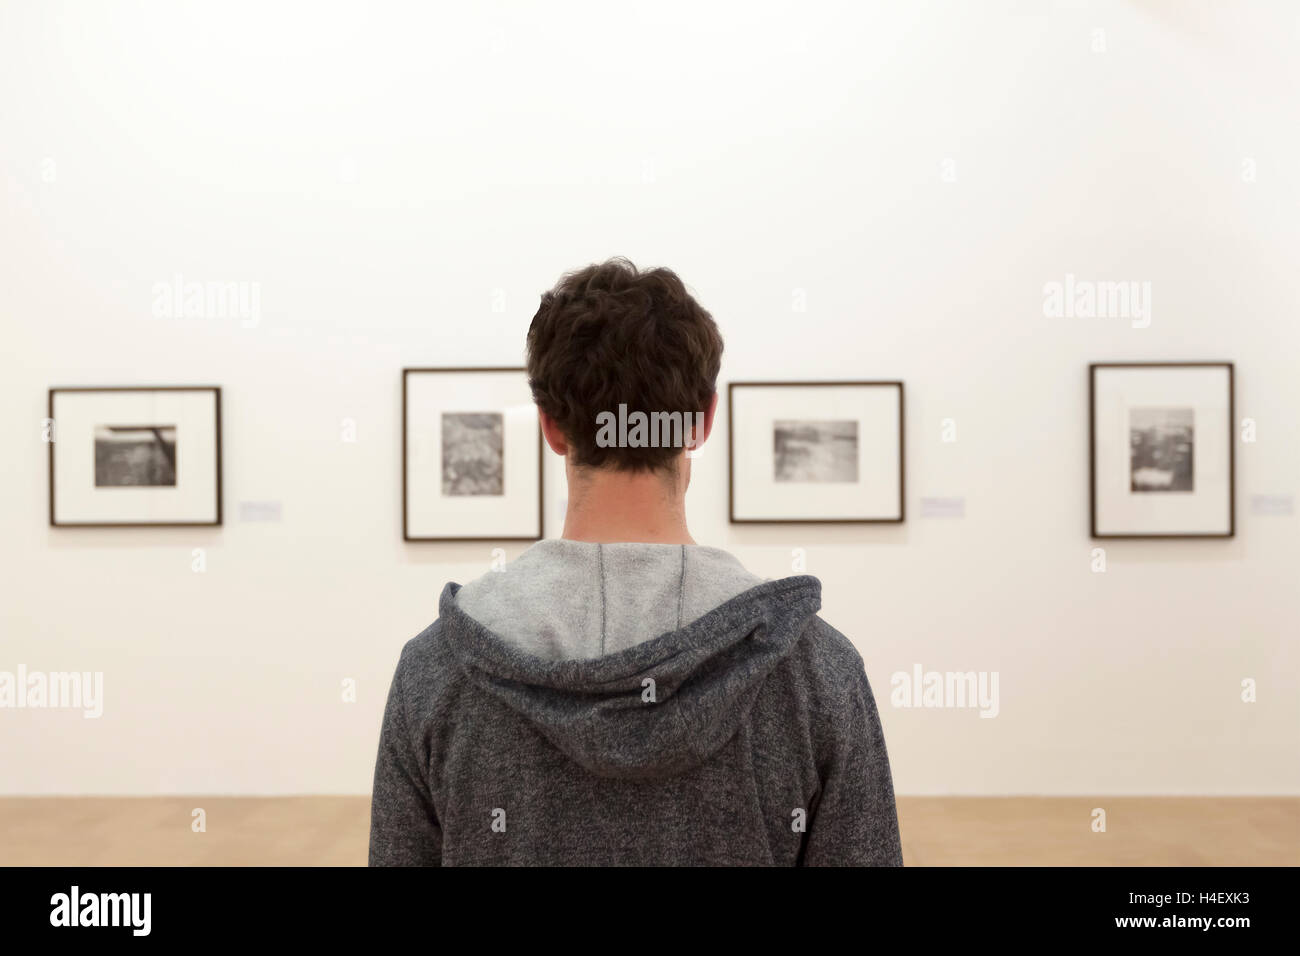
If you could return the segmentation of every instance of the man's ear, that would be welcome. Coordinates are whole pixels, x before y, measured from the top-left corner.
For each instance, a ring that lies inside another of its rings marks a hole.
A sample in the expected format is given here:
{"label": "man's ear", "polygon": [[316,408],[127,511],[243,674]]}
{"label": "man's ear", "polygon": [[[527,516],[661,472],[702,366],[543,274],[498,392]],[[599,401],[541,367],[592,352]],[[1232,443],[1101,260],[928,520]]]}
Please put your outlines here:
{"label": "man's ear", "polygon": [[708,407],[703,414],[702,427],[697,429],[693,427],[693,438],[692,449],[698,449],[707,441],[713,426],[719,401],[719,395],[715,390]]}
{"label": "man's ear", "polygon": [[544,437],[550,448],[558,455],[562,457],[567,456],[568,451],[567,440],[556,422],[538,407],[539,422]]}

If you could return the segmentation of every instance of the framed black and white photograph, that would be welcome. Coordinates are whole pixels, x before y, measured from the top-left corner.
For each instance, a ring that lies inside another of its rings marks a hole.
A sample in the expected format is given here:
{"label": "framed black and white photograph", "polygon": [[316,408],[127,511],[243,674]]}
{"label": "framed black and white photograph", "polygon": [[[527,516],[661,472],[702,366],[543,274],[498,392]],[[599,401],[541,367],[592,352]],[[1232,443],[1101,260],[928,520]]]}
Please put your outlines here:
{"label": "framed black and white photograph", "polygon": [[406,541],[465,540],[539,540],[542,536],[542,440],[535,406],[523,368],[409,368],[403,370],[403,534]]}
{"label": "framed black and white photograph", "polygon": [[728,385],[730,518],[733,523],[819,523],[900,522],[904,520],[903,382],[897,381],[836,381],[828,382],[736,382]]}
{"label": "framed black and white photograph", "polygon": [[49,392],[49,496],[50,524],[57,527],[132,527],[218,525],[222,524],[220,388],[213,386],[175,386],[167,387],[100,387],[52,388]]}
{"label": "framed black and white photograph", "polygon": [[1090,366],[1091,532],[1095,538],[1231,537],[1235,531],[1233,409],[1233,364],[1226,362],[1193,363],[1095,363]]}

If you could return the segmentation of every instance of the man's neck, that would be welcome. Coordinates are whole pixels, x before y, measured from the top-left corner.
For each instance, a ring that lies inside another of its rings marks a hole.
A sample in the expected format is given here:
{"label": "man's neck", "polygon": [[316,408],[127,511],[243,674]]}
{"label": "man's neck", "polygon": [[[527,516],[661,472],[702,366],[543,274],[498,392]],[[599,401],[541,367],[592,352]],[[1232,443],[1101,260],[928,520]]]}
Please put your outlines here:
{"label": "man's neck", "polygon": [[571,468],[568,473],[570,494],[563,533],[565,539],[594,543],[638,542],[647,543],[694,544],[686,525],[684,501],[685,486],[678,476],[659,473],[633,473],[588,469],[576,474]]}

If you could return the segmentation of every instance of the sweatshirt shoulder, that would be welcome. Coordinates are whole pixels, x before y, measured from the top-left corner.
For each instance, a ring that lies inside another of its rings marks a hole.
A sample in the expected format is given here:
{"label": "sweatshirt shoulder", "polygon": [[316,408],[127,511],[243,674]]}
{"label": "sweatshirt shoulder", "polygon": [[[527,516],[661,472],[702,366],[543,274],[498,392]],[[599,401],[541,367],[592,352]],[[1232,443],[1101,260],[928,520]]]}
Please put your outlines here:
{"label": "sweatshirt shoulder", "polygon": [[813,697],[832,709],[842,706],[865,685],[866,678],[863,658],[851,641],[835,628],[818,616],[814,616],[808,623],[791,656],[790,662],[801,674]]}
{"label": "sweatshirt shoulder", "polygon": [[427,699],[431,689],[444,686],[455,678],[459,672],[455,656],[439,620],[436,620],[417,635],[406,642],[401,651],[393,682],[406,696]]}

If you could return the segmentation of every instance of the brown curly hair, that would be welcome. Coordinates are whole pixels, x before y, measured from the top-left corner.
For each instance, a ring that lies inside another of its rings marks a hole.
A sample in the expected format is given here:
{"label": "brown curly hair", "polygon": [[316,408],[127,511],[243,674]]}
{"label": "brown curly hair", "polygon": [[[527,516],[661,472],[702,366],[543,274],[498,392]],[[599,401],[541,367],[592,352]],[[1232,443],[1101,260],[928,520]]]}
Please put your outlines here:
{"label": "brown curly hair", "polygon": [[535,403],[560,427],[570,445],[574,464],[636,472],[671,468],[682,451],[681,447],[603,447],[597,443],[597,418],[603,411],[617,415],[620,403],[631,413],[695,413],[708,411],[720,369],[723,342],[712,316],[695,301],[675,272],[661,267],[640,272],[629,260],[619,257],[564,275],[553,289],[543,294],[527,336],[527,373]]}

